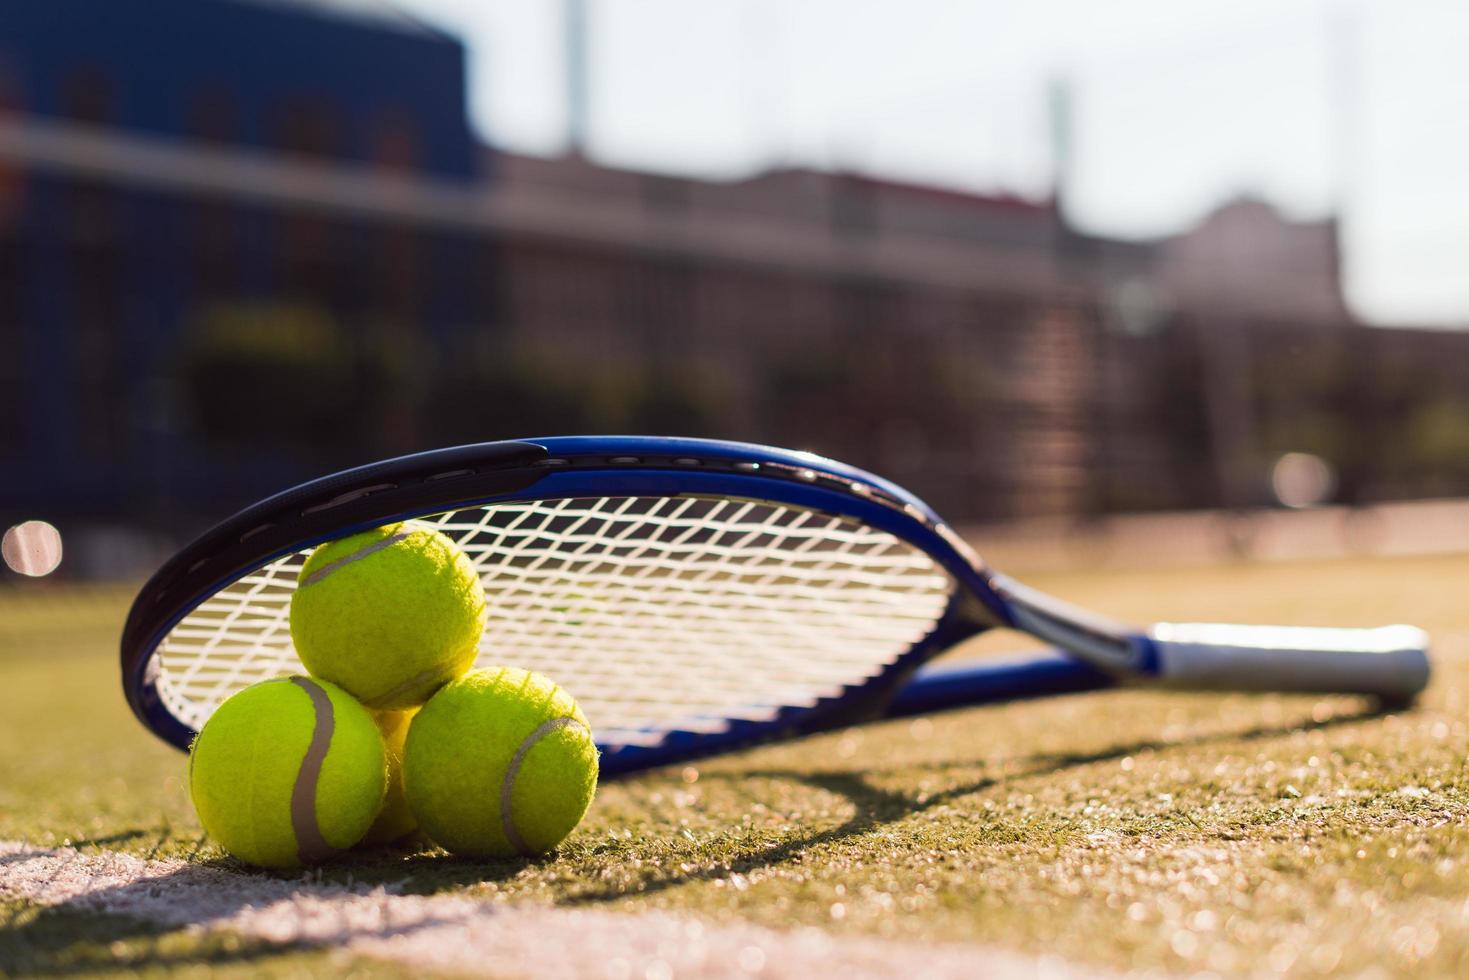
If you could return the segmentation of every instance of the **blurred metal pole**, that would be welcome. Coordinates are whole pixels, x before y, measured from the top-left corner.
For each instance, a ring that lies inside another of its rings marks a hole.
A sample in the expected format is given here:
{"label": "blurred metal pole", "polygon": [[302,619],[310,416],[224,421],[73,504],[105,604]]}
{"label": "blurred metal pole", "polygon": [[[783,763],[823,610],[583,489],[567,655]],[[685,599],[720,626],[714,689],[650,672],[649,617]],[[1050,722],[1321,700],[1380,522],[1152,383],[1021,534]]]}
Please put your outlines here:
{"label": "blurred metal pole", "polygon": [[1063,223],[1070,226],[1068,210],[1074,195],[1076,174],[1074,107],[1074,84],[1069,76],[1056,75],[1050,81],[1047,88],[1047,103],[1054,206]]}
{"label": "blurred metal pole", "polygon": [[565,58],[568,141],[570,154],[576,157],[586,158],[589,133],[591,102],[589,71],[589,53],[587,0],[565,0]]}
{"label": "blurred metal pole", "polygon": [[1350,294],[1350,250],[1345,247],[1355,205],[1361,190],[1362,174],[1363,100],[1362,95],[1363,49],[1362,12],[1355,0],[1341,0],[1327,9],[1326,29],[1329,113],[1333,139],[1332,194],[1336,226],[1338,273],[1344,285],[1343,292]]}
{"label": "blurred metal pole", "polygon": [[1095,264],[1084,235],[1078,229],[1075,218],[1076,185],[1080,169],[1077,159],[1075,132],[1075,108],[1076,84],[1069,75],[1056,75],[1049,80],[1046,90],[1050,153],[1052,168],[1052,193],[1055,234],[1056,261],[1063,275],[1072,280],[1085,279],[1095,271]]}

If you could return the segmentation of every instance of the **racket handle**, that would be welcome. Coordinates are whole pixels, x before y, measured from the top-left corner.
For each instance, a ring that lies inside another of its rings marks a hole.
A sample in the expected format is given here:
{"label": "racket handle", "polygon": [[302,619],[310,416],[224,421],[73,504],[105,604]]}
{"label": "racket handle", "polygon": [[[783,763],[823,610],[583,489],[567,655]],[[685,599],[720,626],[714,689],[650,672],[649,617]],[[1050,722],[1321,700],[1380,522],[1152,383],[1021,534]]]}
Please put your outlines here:
{"label": "racket handle", "polygon": [[1157,679],[1165,687],[1195,690],[1262,691],[1374,695],[1390,701],[1409,701],[1426,687],[1430,672],[1427,633],[1413,626],[1396,625],[1370,629],[1351,629],[1160,623],[1151,628],[1145,641],[1156,657]]}

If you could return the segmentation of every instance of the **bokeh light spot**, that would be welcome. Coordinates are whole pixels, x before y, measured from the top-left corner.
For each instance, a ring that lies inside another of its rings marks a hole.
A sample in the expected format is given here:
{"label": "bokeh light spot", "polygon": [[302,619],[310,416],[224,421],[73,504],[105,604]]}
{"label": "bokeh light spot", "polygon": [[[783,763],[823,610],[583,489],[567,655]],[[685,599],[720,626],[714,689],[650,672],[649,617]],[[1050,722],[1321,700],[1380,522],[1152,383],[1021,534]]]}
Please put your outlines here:
{"label": "bokeh light spot", "polygon": [[10,527],[0,541],[0,555],[9,569],[17,573],[32,577],[43,577],[52,573],[61,563],[63,552],[61,535],[53,525],[41,520],[31,520]]}
{"label": "bokeh light spot", "polygon": [[1336,488],[1336,474],[1331,464],[1320,456],[1308,453],[1290,452],[1283,455],[1277,460],[1272,470],[1271,483],[1275,494],[1280,503],[1287,507],[1299,509],[1318,505],[1330,499]]}

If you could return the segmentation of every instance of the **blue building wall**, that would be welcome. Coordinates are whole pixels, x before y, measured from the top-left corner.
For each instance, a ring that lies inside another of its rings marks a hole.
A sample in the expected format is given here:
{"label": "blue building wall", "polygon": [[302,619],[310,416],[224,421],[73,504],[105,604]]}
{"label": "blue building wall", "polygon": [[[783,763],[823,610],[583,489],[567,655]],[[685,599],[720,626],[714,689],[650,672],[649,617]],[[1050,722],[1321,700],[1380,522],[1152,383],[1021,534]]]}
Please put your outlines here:
{"label": "blue building wall", "polygon": [[100,85],[109,108],[103,121],[137,132],[202,136],[212,99],[226,119],[216,119],[229,141],[269,148],[281,146],[284,115],[296,108],[319,110],[331,123],[334,144],[327,156],[369,160],[382,134],[408,120],[415,131],[420,168],[438,176],[470,178],[476,175],[476,146],[467,124],[463,48],[456,39],[424,27],[326,13],[313,6],[227,0],[0,0],[0,83],[26,111],[45,116],[78,116],[79,89]]}
{"label": "blue building wall", "polygon": [[[142,522],[188,530],[244,501],[373,453],[304,427],[298,440],[223,441],[200,423],[187,362],[204,322],[221,310],[306,310],[329,320],[355,358],[361,335],[384,317],[429,359],[443,338],[469,321],[472,242],[434,229],[393,227],[308,211],[178,193],[0,165],[0,498],[0,525],[30,516],[81,523]],[[443,180],[476,181],[478,149],[465,117],[464,52],[457,40],[417,25],[368,14],[329,13],[314,5],[220,0],[0,0],[0,117],[67,120],[135,135],[236,145],[271,154],[308,154],[338,165],[369,164]],[[266,418],[294,395],[267,373],[260,375],[256,403],[240,410]],[[411,283],[395,292],[390,283],[402,275]]]}

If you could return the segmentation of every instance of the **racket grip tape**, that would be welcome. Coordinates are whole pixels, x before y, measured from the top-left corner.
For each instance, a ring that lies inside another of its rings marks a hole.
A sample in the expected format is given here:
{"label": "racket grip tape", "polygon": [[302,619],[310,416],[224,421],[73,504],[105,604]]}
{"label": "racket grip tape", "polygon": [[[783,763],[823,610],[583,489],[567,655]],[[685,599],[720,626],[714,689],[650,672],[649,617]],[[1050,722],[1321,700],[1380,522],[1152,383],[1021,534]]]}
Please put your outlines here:
{"label": "racket grip tape", "polygon": [[1156,623],[1142,639],[1156,665],[1158,684],[1175,689],[1361,694],[1392,700],[1410,700],[1427,686],[1430,673],[1427,633],[1413,626],[1397,625],[1367,629],[1353,629]]}

